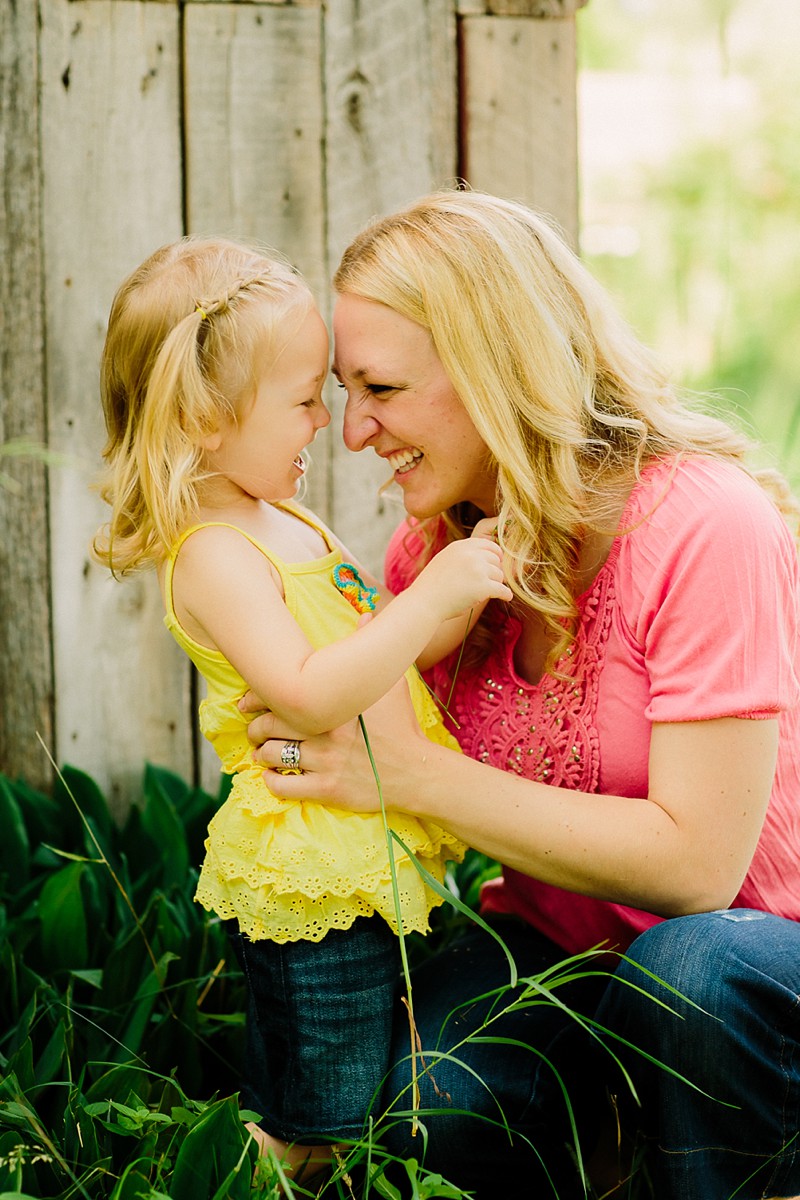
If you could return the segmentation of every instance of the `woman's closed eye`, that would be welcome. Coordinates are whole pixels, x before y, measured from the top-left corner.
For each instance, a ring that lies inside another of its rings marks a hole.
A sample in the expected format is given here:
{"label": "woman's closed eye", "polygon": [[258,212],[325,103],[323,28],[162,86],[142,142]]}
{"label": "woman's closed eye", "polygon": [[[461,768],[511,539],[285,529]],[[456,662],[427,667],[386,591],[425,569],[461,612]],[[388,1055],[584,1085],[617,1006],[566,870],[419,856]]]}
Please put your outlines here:
{"label": "woman's closed eye", "polygon": [[398,390],[396,387],[390,385],[376,384],[366,384],[364,390],[376,397],[382,397]]}

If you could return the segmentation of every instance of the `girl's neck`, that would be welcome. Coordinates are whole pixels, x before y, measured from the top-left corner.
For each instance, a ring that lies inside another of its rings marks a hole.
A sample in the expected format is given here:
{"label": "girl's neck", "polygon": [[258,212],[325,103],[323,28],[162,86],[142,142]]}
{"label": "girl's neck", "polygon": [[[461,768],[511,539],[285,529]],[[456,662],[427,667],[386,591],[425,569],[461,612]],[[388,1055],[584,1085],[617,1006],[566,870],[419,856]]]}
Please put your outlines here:
{"label": "girl's neck", "polygon": [[207,504],[202,496],[198,517],[201,523],[221,523],[233,525],[247,533],[287,562],[302,562],[311,561],[325,556],[330,548],[322,536],[315,528],[283,506],[281,501],[269,502],[256,499],[250,496],[241,496],[227,503]]}

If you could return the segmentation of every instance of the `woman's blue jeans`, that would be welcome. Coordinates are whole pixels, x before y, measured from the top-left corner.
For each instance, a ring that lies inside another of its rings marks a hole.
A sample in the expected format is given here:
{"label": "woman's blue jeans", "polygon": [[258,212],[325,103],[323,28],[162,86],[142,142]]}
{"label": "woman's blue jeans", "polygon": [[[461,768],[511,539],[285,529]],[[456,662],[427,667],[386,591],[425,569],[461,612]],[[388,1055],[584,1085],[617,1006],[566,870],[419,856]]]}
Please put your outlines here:
{"label": "woman's blue jeans", "polygon": [[[423,1158],[425,1165],[487,1200],[556,1196],[570,1200],[589,1194],[576,1168],[575,1129],[586,1157],[613,1104],[634,1137],[639,1130],[650,1139],[646,1167],[656,1200],[749,1200],[800,1195],[800,924],[753,910],[729,910],[663,921],[638,938],[611,980],[600,976],[577,979],[555,990],[554,996],[608,1030],[601,1043],[553,1002],[522,1006],[481,1028],[493,1002],[486,998],[460,1008],[467,997],[479,997],[508,981],[506,958],[482,930],[470,930],[460,942],[424,963],[413,980],[415,1018],[433,1077],[422,1080],[423,1131],[412,1139],[408,1120],[397,1120],[384,1139],[396,1153]],[[521,976],[537,975],[565,957],[562,950],[520,922],[500,919],[497,927],[516,959]],[[386,1104],[408,1084],[408,1022],[404,1014],[396,1020],[396,1067],[383,1097]],[[461,1044],[454,1054],[463,1066],[437,1056],[477,1029],[482,1040]],[[619,1058],[631,1077],[642,1106],[634,1104],[624,1075],[609,1050]]]}

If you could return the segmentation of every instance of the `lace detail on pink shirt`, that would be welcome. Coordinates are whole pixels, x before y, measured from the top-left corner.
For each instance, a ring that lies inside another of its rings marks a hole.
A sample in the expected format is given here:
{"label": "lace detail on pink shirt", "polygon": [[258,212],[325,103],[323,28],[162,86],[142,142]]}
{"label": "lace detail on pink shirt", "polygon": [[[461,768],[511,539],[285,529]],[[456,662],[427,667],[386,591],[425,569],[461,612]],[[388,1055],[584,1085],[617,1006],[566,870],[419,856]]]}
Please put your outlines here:
{"label": "lace detail on pink shirt", "polygon": [[591,588],[579,601],[579,625],[576,640],[556,666],[562,677],[547,674],[534,686],[519,677],[514,667],[514,651],[521,632],[521,623],[513,617],[498,634],[499,642],[484,664],[460,674],[450,708],[461,728],[454,731],[464,753],[483,762],[547,784],[588,792],[598,791],[600,760],[596,715],[599,677],[602,669],[615,599],[613,577],[618,543],[614,547]]}

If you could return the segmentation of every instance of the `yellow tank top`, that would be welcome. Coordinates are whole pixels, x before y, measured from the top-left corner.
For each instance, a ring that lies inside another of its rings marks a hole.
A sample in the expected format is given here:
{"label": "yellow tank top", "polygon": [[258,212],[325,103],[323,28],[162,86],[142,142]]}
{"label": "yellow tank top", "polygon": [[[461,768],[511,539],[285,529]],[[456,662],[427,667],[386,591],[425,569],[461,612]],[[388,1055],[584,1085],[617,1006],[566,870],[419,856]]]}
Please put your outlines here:
{"label": "yellow tank top", "polygon": [[[230,795],[211,821],[196,896],[198,902],[224,919],[237,918],[242,932],[252,939],[268,938],[279,942],[321,939],[330,928],[346,928],[360,915],[380,914],[397,932],[387,837],[381,814],[351,813],[312,801],[285,801],[272,794],[251,758],[252,748],[246,736],[247,721],[236,705],[249,686],[222,653],[203,646],[188,635],[177,618],[172,601],[172,578],[179,551],[186,539],[206,524],[186,530],[168,555],[165,578],[166,626],[206,680],[207,694],[199,709],[200,729],[216,750],[225,772],[234,776]],[[358,613],[334,582],[334,572],[343,557],[318,524],[286,505],[286,510],[318,531],[330,549],[323,558],[288,564],[246,532],[231,525],[269,560],[281,577],[287,607],[315,649],[354,632]],[[441,883],[447,860],[461,860],[466,847],[438,825],[392,812],[387,823],[421,865]],[[400,916],[404,932],[428,930],[429,911],[443,901],[424,881],[406,852],[391,838],[400,898]],[[416,715],[428,738],[458,750],[415,669],[406,674]]]}

